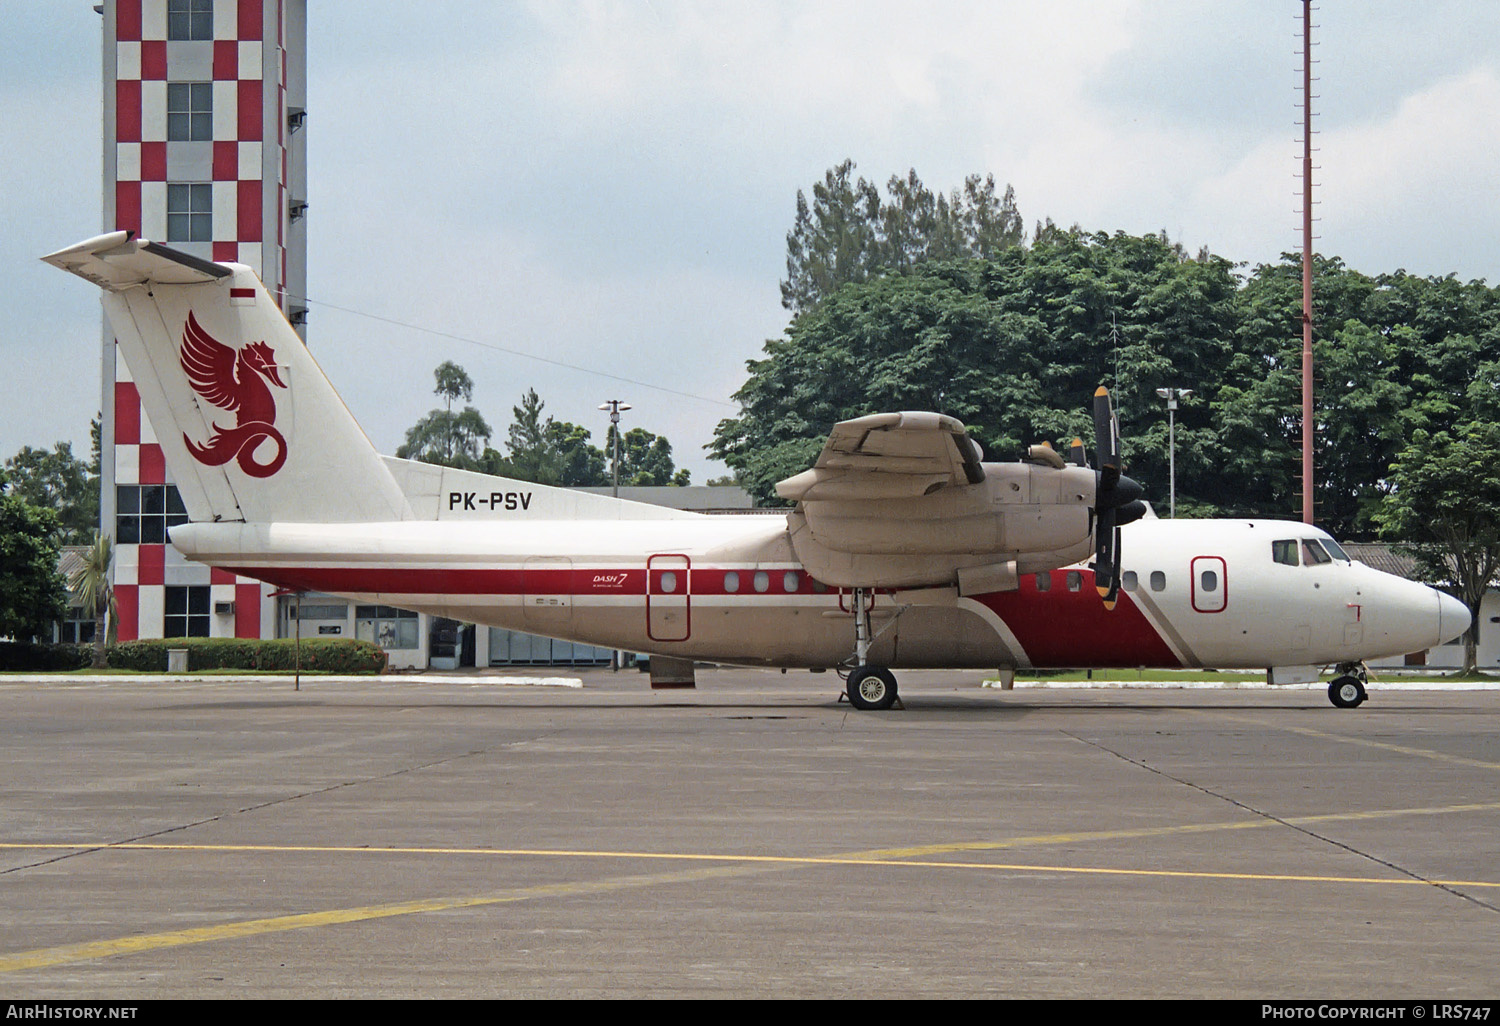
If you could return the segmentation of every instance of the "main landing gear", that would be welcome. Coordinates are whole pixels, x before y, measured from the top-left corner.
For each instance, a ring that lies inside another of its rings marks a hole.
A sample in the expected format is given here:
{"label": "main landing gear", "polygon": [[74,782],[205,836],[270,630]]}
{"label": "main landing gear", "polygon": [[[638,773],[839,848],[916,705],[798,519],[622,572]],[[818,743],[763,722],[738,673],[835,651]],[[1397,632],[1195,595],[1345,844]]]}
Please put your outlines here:
{"label": "main landing gear", "polygon": [[1368,678],[1366,667],[1359,663],[1341,663],[1336,668],[1337,677],[1329,684],[1328,695],[1331,703],[1338,708],[1356,708],[1367,699],[1366,685]]}
{"label": "main landing gear", "polygon": [[846,692],[849,702],[855,709],[863,711],[884,711],[897,705],[899,701],[896,678],[889,669],[868,663],[868,653],[872,641],[870,623],[870,601],[873,597],[867,589],[855,588],[852,595],[855,625],[855,641],[854,668],[847,677]]}

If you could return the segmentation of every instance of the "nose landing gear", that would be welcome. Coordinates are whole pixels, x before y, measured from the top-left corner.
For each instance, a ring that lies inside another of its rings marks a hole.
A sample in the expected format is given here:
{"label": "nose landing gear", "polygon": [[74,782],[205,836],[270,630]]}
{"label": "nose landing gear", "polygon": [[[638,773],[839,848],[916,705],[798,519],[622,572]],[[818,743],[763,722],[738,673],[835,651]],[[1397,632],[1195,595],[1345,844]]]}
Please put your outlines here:
{"label": "nose landing gear", "polygon": [[1329,684],[1328,695],[1331,702],[1337,708],[1356,708],[1366,700],[1367,694],[1365,685],[1368,679],[1366,667],[1358,663],[1343,663],[1336,667],[1337,677]]}

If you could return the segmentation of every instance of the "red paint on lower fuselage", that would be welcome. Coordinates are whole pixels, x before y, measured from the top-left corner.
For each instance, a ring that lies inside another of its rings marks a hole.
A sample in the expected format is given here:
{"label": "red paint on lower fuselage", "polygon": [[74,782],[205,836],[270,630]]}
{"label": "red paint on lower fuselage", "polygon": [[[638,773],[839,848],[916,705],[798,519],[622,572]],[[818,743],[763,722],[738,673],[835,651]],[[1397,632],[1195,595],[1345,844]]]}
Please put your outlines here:
{"label": "red paint on lower fuselage", "polygon": [[[1022,576],[1019,590],[979,596],[975,599],[996,613],[1016,636],[1033,666],[1067,668],[1116,667],[1176,667],[1183,665],[1128,593],[1121,591],[1115,610],[1106,609],[1096,589],[1093,571],[1084,570],[1053,571],[1051,588],[1043,592],[1036,589],[1036,575]],[[1078,590],[1067,588],[1067,577],[1080,574]]]}

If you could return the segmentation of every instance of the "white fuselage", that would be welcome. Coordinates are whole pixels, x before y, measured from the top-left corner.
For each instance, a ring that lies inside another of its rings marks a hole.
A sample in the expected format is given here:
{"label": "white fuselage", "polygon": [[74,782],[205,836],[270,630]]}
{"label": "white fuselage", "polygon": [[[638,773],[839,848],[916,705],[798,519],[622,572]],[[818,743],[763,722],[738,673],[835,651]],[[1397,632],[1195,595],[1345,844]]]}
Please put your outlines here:
{"label": "white fuselage", "polygon": [[[854,637],[850,592],[822,587],[796,560],[782,515],[680,516],[661,520],[451,520],[347,524],[194,524],[174,529],[171,540],[189,557],[299,591],[315,591],[596,645],[708,661],[791,667],[828,667],[849,659]],[[1326,540],[1326,533],[1296,522],[1146,520],[1123,529],[1124,585],[1117,608],[1106,611],[1085,565],[1021,576],[1019,590],[961,596],[956,588],[884,591],[874,595],[872,660],[891,667],[1259,667],[1350,662],[1423,650],[1459,634],[1470,622],[1464,606],[1430,588],[1342,559],[1315,566],[1273,562],[1272,541]]]}

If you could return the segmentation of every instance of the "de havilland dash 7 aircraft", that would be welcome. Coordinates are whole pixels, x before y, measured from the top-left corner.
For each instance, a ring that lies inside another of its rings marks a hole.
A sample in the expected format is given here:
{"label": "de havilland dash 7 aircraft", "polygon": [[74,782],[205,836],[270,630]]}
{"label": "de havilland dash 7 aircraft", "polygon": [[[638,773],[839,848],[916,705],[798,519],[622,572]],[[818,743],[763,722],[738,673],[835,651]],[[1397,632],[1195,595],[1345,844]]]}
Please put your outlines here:
{"label": "de havilland dash 7 aircraft", "polygon": [[1104,388],[1094,398],[1097,470],[1088,466],[1079,441],[1067,455],[1037,444],[1016,462],[985,462],[960,421],[934,412],[883,412],[838,423],[813,467],[777,484],[778,495],[796,504],[785,516],[697,514],[379,455],[255,274],[247,265],[211,263],[121,231],[91,239],[43,258],[102,287],[107,315],[192,522],[171,529],[170,542],[188,558],[298,592],[316,592],[653,656],[651,664],[690,670],[693,662],[847,670],[847,698],[858,709],[887,709],[897,700],[896,668],[1192,668],[1337,667],[1328,695],[1337,707],[1354,707],[1366,699],[1364,660],[1426,650],[1465,631],[1470,610],[1451,596],[1352,561],[1329,534],[1302,523],[1264,520],[1159,520],[1147,517],[1140,486],[1121,473],[1118,429]]}

